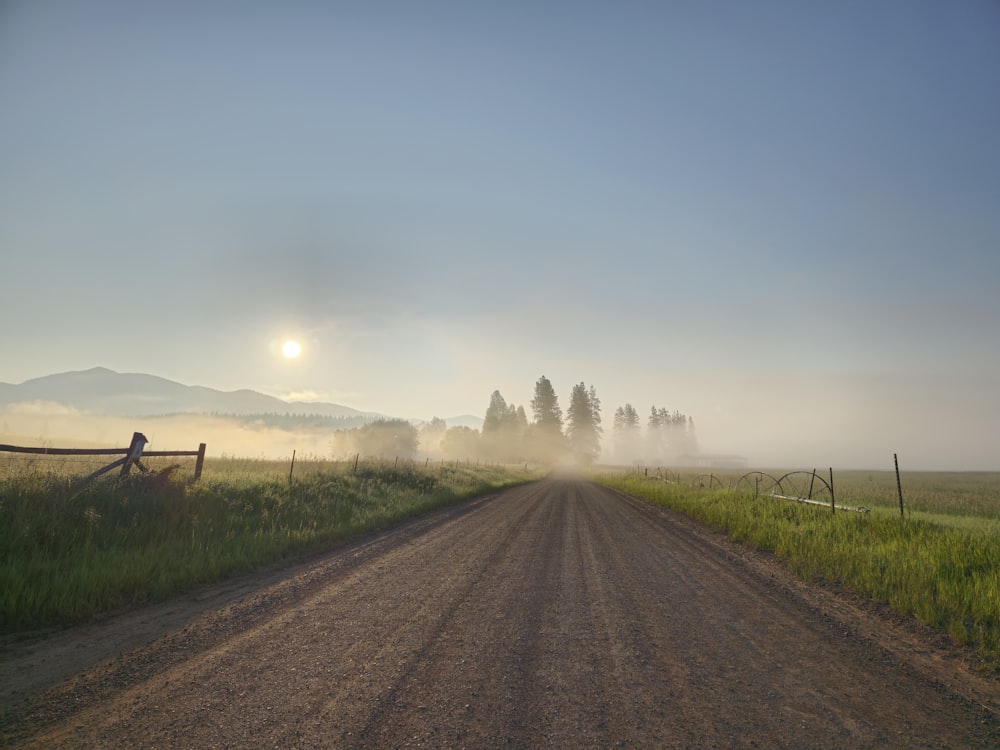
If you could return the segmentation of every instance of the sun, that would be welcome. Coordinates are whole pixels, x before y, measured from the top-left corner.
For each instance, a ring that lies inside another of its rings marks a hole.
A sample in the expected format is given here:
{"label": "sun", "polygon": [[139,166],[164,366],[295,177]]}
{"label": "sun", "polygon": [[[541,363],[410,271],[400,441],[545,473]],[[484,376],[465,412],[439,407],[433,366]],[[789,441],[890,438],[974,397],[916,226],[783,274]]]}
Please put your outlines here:
{"label": "sun", "polygon": [[302,349],[299,343],[293,340],[286,340],[281,347],[281,352],[285,358],[290,359],[298,357],[301,353]]}

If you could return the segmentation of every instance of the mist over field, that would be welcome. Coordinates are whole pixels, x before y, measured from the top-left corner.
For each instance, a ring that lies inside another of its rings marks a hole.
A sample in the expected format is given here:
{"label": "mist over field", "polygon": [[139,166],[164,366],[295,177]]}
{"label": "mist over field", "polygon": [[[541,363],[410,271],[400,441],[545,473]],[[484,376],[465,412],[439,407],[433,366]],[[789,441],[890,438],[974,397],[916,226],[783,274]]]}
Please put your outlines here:
{"label": "mist over field", "polygon": [[299,456],[330,458],[329,434],[304,431],[295,432],[246,424],[238,424],[227,418],[195,415],[164,416],[145,419],[88,415],[67,410],[60,414],[28,413],[15,407],[0,411],[0,442],[27,447],[127,447],[133,432],[141,432],[149,439],[147,450],[196,450],[200,442],[206,443],[206,455],[218,456],[286,458],[295,450]]}
{"label": "mist over field", "polygon": [[774,374],[742,378],[728,390],[721,385],[715,397],[702,390],[690,410],[696,415],[705,413],[697,420],[704,450],[743,453],[754,466],[805,468],[823,467],[892,469],[892,453],[898,453],[901,465],[910,470],[995,470],[1000,467],[1000,444],[997,433],[1000,422],[1000,401],[995,383],[986,376],[970,382],[953,376],[925,377],[906,375],[880,376],[854,375],[791,377]]}
{"label": "mist over field", "polygon": [[[629,438],[613,428],[614,409],[631,400],[611,401],[616,389],[596,390],[601,398],[602,430],[597,463],[652,466],[723,465],[812,469],[816,467],[890,469],[894,452],[906,470],[996,470],[1000,465],[1000,454],[995,437],[1000,411],[996,389],[986,376],[973,388],[944,375],[929,383],[920,378],[839,376],[791,377],[775,373],[736,377],[671,378],[671,391],[685,396],[670,404],[682,405],[694,428],[685,440],[668,436],[656,444],[651,439],[648,404],[637,403],[638,430]],[[205,441],[209,456],[285,458],[291,456],[344,460],[358,453],[390,458],[478,460],[555,460],[520,432],[507,443],[483,444],[481,430],[427,415],[419,421],[389,420],[413,433],[409,443],[390,432],[362,437],[358,430],[376,419],[372,416],[345,421],[290,415],[231,416],[184,414],[141,417],[98,415],[55,401],[12,402],[0,408],[0,443],[55,447],[126,447],[133,430],[145,433],[151,450],[190,450]],[[530,383],[510,388],[509,409],[531,402]],[[489,407],[488,391],[483,388],[480,417]],[[566,394],[555,394],[565,410]]]}

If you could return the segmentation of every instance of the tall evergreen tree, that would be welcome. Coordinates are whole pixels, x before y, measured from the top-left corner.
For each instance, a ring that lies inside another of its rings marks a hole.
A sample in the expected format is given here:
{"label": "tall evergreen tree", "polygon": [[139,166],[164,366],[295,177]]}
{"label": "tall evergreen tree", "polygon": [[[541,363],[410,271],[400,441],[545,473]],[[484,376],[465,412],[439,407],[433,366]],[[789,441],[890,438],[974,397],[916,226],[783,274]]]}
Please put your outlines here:
{"label": "tall evergreen tree", "polygon": [[666,409],[659,409],[653,404],[648,419],[646,437],[648,458],[657,462],[661,459],[664,447],[664,434]]}
{"label": "tall evergreen tree", "polygon": [[665,407],[658,408],[653,406],[649,417],[647,434],[648,456],[653,461],[676,461],[682,458],[688,458],[697,452],[697,443],[694,432],[693,420],[676,409],[672,413]]}
{"label": "tall evergreen tree", "polygon": [[520,461],[526,457],[524,438],[527,427],[527,417],[523,407],[507,403],[499,391],[494,391],[485,415],[480,446],[483,454],[496,460],[509,461]]}
{"label": "tall evergreen tree", "polygon": [[639,436],[640,418],[634,407],[629,403],[616,409],[614,417],[614,453],[617,461],[629,464],[639,458]]}
{"label": "tall evergreen tree", "polygon": [[597,394],[594,386],[590,385],[588,389],[588,395],[593,423],[596,431],[599,435],[603,433],[601,414],[601,402]]}
{"label": "tall evergreen tree", "polygon": [[535,423],[544,432],[553,434],[561,433],[563,425],[562,411],[558,404],[557,396],[550,381],[543,375],[536,381],[534,395],[530,405],[533,413]]}
{"label": "tall evergreen tree", "polygon": [[561,459],[564,454],[566,446],[562,430],[563,426],[562,410],[559,406],[557,397],[550,381],[544,375],[535,383],[534,396],[530,404],[535,419],[526,434],[528,438],[527,445],[530,454],[535,460],[545,463],[554,463]]}
{"label": "tall evergreen tree", "polygon": [[600,435],[601,431],[599,409],[600,404],[593,387],[589,391],[584,382],[573,387],[570,398],[570,404],[567,410],[567,437],[571,447],[578,460],[591,464],[600,455]]}
{"label": "tall evergreen tree", "polygon": [[619,433],[625,429],[625,413],[623,407],[619,406],[614,412],[613,430],[615,433]]}
{"label": "tall evergreen tree", "polygon": [[528,420],[523,406],[517,406],[516,408],[511,405],[511,414],[510,423],[512,427],[516,429],[519,433],[523,433],[528,428]]}
{"label": "tall evergreen tree", "polygon": [[499,433],[509,421],[509,408],[506,401],[499,391],[495,390],[491,395],[490,403],[485,414],[482,432],[484,436],[493,433]]}

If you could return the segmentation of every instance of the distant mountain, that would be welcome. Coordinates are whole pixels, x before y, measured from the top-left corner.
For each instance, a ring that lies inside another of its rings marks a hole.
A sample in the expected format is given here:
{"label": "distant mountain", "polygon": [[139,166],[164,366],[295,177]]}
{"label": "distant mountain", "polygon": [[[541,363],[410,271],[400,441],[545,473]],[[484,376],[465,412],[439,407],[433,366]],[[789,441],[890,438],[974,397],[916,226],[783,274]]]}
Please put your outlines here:
{"label": "distant mountain", "polygon": [[338,404],[291,402],[250,390],[222,391],[200,386],[188,386],[156,376],[136,373],[117,373],[102,366],[87,370],[55,374],[28,380],[19,385],[0,383],[0,407],[22,402],[53,402],[97,415],[133,417],[184,413],[242,415],[259,414],[310,414],[341,418],[346,417],[377,417],[384,416],[373,412],[364,412]]}

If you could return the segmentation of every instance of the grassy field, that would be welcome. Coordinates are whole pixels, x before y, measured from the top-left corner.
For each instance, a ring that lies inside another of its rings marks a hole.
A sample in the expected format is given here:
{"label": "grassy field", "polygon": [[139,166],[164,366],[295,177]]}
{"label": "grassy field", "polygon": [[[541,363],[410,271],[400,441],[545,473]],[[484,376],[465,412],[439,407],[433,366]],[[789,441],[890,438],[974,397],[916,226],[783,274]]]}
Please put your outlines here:
{"label": "grassy field", "polygon": [[136,474],[121,481],[111,475],[85,483],[76,478],[87,473],[75,464],[33,462],[8,465],[0,478],[0,632],[7,633],[62,626],[88,619],[98,614],[163,599],[200,584],[314,552],[372,530],[379,529],[440,506],[536,478],[539,474],[527,468],[433,463],[426,464],[361,462],[357,465],[323,461],[296,462],[293,478],[289,480],[289,463],[230,459],[209,459],[200,482],[190,482],[190,467],[172,474]]}
{"label": "grassy field", "polygon": [[[32,459],[0,465],[0,632],[8,633],[67,625],[109,611],[163,599],[195,586],[310,553],[443,505],[539,477],[540,472],[525,467],[363,462],[357,465],[318,460],[298,461],[291,481],[288,462],[236,459],[209,459],[201,482],[190,482],[190,465],[173,474],[135,475],[122,482],[111,476],[85,483],[76,479],[94,467]],[[867,507],[870,513],[840,512],[762,496],[745,482],[735,490],[740,474],[606,472],[595,476],[598,481],[659,504],[678,509],[730,534],[732,538],[776,553],[795,573],[809,580],[833,581],[949,633],[957,642],[973,646],[1000,668],[1000,473],[904,473],[902,480],[906,516],[900,518],[895,476],[892,472],[837,472],[834,477],[837,506]],[[816,499],[829,500],[822,484],[816,483]]]}
{"label": "grassy field", "polygon": [[1000,473],[909,473],[902,476],[905,514],[901,519],[895,476],[892,472],[836,472],[833,482],[837,504],[869,508],[870,513],[842,512],[765,496],[755,497],[752,488],[735,489],[739,475],[712,476],[711,481],[693,473],[646,476],[643,472],[603,472],[595,480],[657,504],[674,508],[727,532],[734,539],[774,553],[803,579],[836,582],[950,634],[958,643],[972,645],[996,668],[1000,668]]}

